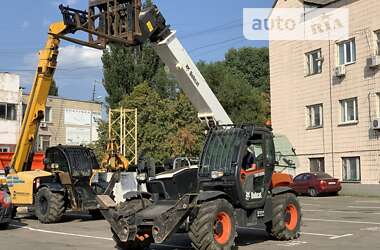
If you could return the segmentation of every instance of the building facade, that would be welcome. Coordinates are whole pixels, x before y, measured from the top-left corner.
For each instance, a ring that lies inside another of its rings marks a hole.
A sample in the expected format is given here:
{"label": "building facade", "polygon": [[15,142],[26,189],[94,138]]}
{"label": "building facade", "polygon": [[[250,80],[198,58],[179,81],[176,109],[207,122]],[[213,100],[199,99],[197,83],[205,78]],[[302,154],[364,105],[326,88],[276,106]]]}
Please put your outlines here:
{"label": "building facade", "polygon": [[[53,96],[49,96],[46,105],[45,116],[40,125],[38,137],[38,150],[44,151],[49,147],[61,144],[62,145],[88,145],[98,140],[98,135],[97,131],[98,127],[98,122],[101,118],[101,103],[95,102],[76,100]],[[23,96],[23,110],[25,110],[29,96],[27,94]]]}
{"label": "building facade", "polygon": [[274,131],[279,134],[285,135],[293,146],[298,158],[297,173],[313,171],[322,171],[330,174],[349,184],[380,184],[380,66],[380,20],[378,16],[380,9],[380,0],[313,0],[309,1],[287,0],[277,0],[273,8],[299,8],[308,7],[349,8],[349,39],[332,41],[270,41],[270,52],[272,123]]}
{"label": "building facade", "polygon": [[7,73],[0,73],[0,152],[10,152],[14,151],[16,142],[20,127],[20,119],[21,115],[19,111],[20,109],[21,91],[20,93],[19,85],[20,79],[18,75]]}
{"label": "building facade", "polygon": [[[45,115],[43,120],[40,125],[37,141],[37,151],[44,151],[49,147],[61,144],[64,145],[87,145],[95,142],[98,138],[98,122],[101,118],[102,108],[102,104],[98,102],[75,100],[53,96],[49,96],[47,101]],[[25,112],[28,99],[28,94],[22,94],[20,87],[20,79],[17,75],[6,73],[0,73],[0,152],[14,152],[20,130],[24,112]]]}

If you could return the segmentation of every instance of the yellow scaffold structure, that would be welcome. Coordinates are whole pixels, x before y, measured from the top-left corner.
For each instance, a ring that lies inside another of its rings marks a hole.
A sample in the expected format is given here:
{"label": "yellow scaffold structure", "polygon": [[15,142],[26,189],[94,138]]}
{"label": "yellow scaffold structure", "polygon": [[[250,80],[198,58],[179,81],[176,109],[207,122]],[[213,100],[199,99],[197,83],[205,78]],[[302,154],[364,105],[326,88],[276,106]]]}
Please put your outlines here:
{"label": "yellow scaffold structure", "polygon": [[117,109],[110,109],[108,118],[109,126],[108,130],[109,142],[107,146],[107,155],[105,159],[103,159],[102,164],[104,168],[107,168],[113,171],[118,170],[128,170],[130,163],[134,163],[134,165],[137,165],[138,159],[137,154],[138,156],[137,132],[138,134],[137,126],[138,122],[137,117],[138,112],[137,109],[127,109],[123,107]]}

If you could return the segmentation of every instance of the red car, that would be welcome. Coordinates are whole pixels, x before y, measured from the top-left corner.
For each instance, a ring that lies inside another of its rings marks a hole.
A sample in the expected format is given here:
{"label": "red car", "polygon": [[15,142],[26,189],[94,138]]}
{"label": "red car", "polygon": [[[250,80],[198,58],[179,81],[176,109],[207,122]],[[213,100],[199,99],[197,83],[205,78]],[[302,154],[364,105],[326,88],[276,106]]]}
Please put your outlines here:
{"label": "red car", "polygon": [[327,194],[332,194],[337,195],[342,188],[339,179],[334,178],[329,175],[325,173],[303,173],[296,176],[293,180],[292,186],[295,191],[300,194],[307,194],[313,197],[315,197],[322,193]]}

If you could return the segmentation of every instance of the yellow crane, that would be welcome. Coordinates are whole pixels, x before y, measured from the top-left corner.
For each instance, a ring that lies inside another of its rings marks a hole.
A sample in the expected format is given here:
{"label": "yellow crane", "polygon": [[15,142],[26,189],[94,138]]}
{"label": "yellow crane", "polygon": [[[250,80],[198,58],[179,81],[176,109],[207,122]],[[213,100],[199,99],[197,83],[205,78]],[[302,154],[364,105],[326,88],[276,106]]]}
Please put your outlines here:
{"label": "yellow crane", "polygon": [[28,103],[22,124],[21,132],[16,147],[15,153],[13,156],[10,167],[10,172],[7,176],[7,182],[13,204],[17,206],[22,205],[29,205],[33,204],[33,182],[38,178],[52,175],[52,172],[42,171],[29,171],[28,163],[32,162],[32,150],[35,143],[40,121],[44,118],[47,98],[57,65],[58,50],[60,42],[59,36],[69,33],[68,27],[62,22],[58,22],[51,25],[50,24],[48,38],[44,49],[39,52],[39,62],[32,89],[30,93]]}

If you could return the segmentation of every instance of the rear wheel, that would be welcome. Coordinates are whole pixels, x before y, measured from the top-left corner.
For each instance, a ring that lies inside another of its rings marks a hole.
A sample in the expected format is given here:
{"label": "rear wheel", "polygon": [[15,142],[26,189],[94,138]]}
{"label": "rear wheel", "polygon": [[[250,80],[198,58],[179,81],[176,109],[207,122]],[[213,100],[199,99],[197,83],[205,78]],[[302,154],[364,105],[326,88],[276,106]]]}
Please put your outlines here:
{"label": "rear wheel", "polygon": [[318,195],[318,191],[317,193],[316,189],[311,187],[311,188],[308,189],[308,192],[309,196],[313,197],[317,197]]}
{"label": "rear wheel", "polygon": [[272,221],[266,224],[267,231],[270,235],[276,239],[281,240],[290,240],[298,238],[300,234],[301,220],[301,210],[299,202],[296,196],[292,193],[286,193],[273,197],[272,202],[273,213],[272,216]]}
{"label": "rear wheel", "polygon": [[233,247],[236,235],[236,220],[233,207],[227,200],[221,199],[208,202],[202,204],[190,226],[189,236],[192,242],[193,247],[198,250],[229,250]]}
{"label": "rear wheel", "polygon": [[8,229],[9,225],[9,223],[0,223],[0,230],[4,230]]}
{"label": "rear wheel", "polygon": [[[139,237],[142,239],[137,239],[137,238],[133,241],[129,241],[125,242],[121,241],[116,232],[111,228],[111,230],[113,234],[113,238],[116,244],[116,248],[120,250],[142,250],[148,247],[153,242],[152,237],[150,232],[143,233],[142,237]],[[124,202],[119,205],[118,206],[117,210],[122,211],[126,211],[133,210],[136,212],[138,212],[144,209],[144,207],[149,206],[152,204],[150,200],[143,198],[144,206],[143,204],[141,199],[136,199]]]}
{"label": "rear wheel", "polygon": [[35,214],[39,220],[41,222],[45,224],[56,223],[60,221],[65,211],[65,206],[64,195],[60,193],[55,193],[43,186],[37,193],[35,199]]}

